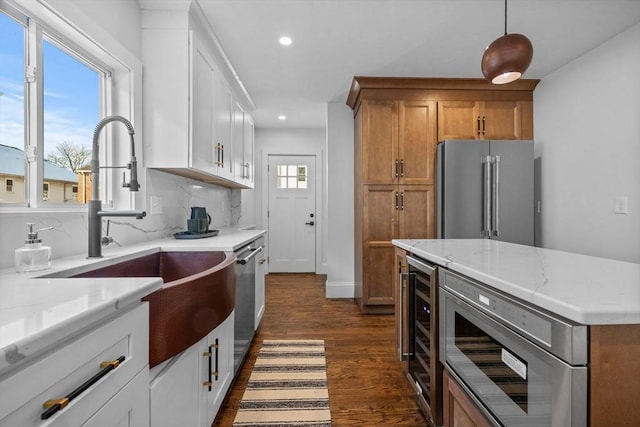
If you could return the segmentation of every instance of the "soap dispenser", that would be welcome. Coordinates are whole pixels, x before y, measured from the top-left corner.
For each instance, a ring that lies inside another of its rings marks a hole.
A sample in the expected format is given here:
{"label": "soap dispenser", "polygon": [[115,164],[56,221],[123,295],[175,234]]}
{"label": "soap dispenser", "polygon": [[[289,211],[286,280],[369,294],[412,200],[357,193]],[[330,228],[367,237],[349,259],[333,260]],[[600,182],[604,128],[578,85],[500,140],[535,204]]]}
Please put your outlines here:
{"label": "soap dispenser", "polygon": [[52,229],[54,227],[49,227],[41,229],[35,232],[33,230],[34,223],[27,223],[29,230],[24,246],[15,250],[15,268],[18,273],[35,271],[47,269],[51,266],[51,247],[42,245],[42,241],[38,236],[39,232]]}

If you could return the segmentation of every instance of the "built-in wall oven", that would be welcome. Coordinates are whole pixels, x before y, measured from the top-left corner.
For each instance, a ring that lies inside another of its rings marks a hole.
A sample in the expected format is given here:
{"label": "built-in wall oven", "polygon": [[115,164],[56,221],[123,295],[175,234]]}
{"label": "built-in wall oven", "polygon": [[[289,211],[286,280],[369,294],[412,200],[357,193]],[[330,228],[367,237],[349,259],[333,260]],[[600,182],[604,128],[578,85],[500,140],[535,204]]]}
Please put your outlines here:
{"label": "built-in wall oven", "polygon": [[437,309],[438,299],[437,266],[409,254],[406,258],[408,267],[407,308],[407,317],[408,351],[405,358],[407,377],[415,392],[416,399],[425,416],[431,424],[437,426],[442,424],[442,367],[438,357],[438,316]]}
{"label": "built-in wall oven", "polygon": [[587,359],[588,355],[587,328],[541,310],[480,283],[446,269],[439,269],[440,299],[440,359],[491,422],[497,426],[542,426],[583,427],[587,425]]}

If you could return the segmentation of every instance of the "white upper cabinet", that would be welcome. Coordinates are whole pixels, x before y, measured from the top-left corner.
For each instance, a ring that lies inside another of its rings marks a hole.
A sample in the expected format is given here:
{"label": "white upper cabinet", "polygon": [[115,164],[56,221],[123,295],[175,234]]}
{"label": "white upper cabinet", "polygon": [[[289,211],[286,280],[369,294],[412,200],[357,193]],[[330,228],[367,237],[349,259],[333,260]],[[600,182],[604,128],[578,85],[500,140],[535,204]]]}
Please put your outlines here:
{"label": "white upper cabinet", "polygon": [[[240,134],[243,130],[244,117],[251,118],[247,107],[252,105],[249,96],[235,96],[235,93],[244,94],[239,83],[234,86],[224,76],[230,74],[228,62],[222,61],[224,54],[219,52],[215,37],[203,19],[198,8],[188,1],[153,2],[142,0],[142,51],[144,71],[143,83],[144,119],[144,152],[145,166],[186,177],[233,188],[248,188],[253,186],[243,173],[254,160],[245,160],[243,136],[238,139],[236,116],[238,107],[241,111]],[[242,159],[243,164],[236,163],[236,159]]]}

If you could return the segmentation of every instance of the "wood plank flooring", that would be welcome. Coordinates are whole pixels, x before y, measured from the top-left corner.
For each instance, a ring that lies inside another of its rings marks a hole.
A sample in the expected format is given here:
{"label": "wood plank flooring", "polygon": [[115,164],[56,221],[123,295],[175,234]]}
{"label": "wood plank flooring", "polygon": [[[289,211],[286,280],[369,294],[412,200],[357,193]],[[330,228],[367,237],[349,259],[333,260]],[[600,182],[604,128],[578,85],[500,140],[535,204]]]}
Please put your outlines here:
{"label": "wood plank flooring", "polygon": [[263,339],[325,339],[329,396],[333,427],[350,426],[422,426],[428,425],[414,400],[411,389],[403,373],[401,362],[397,360],[395,350],[394,315],[363,315],[353,299],[325,299],[325,276],[312,274],[271,274],[266,277],[266,308],[261,326],[256,335],[245,364],[225,400],[213,426],[231,426]]}

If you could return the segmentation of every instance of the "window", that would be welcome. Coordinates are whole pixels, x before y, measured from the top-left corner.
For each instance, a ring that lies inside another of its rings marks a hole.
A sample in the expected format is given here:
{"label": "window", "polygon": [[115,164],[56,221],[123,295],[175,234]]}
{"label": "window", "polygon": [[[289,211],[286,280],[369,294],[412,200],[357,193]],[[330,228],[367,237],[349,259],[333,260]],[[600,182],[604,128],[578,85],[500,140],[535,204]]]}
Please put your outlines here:
{"label": "window", "polygon": [[277,189],[307,189],[307,165],[278,165],[276,177],[277,181]]}
{"label": "window", "polygon": [[13,179],[6,179],[5,184],[6,182],[6,189],[5,187],[6,192],[13,192]]}
{"label": "window", "polygon": [[[78,47],[77,42],[86,48],[90,41],[84,37],[70,37],[72,29],[69,25],[64,38],[60,32],[60,21],[53,26],[11,5],[18,2],[1,2],[0,7],[0,113],[0,176],[12,173],[20,183],[15,189],[21,193],[0,202],[31,207],[58,204],[63,206],[78,204],[77,198],[64,196],[65,189],[80,185],[76,171],[88,168],[91,157],[93,130],[96,124],[109,108],[111,69],[87,50]],[[100,157],[106,156],[102,143]],[[40,46],[34,50],[28,46]]]}

